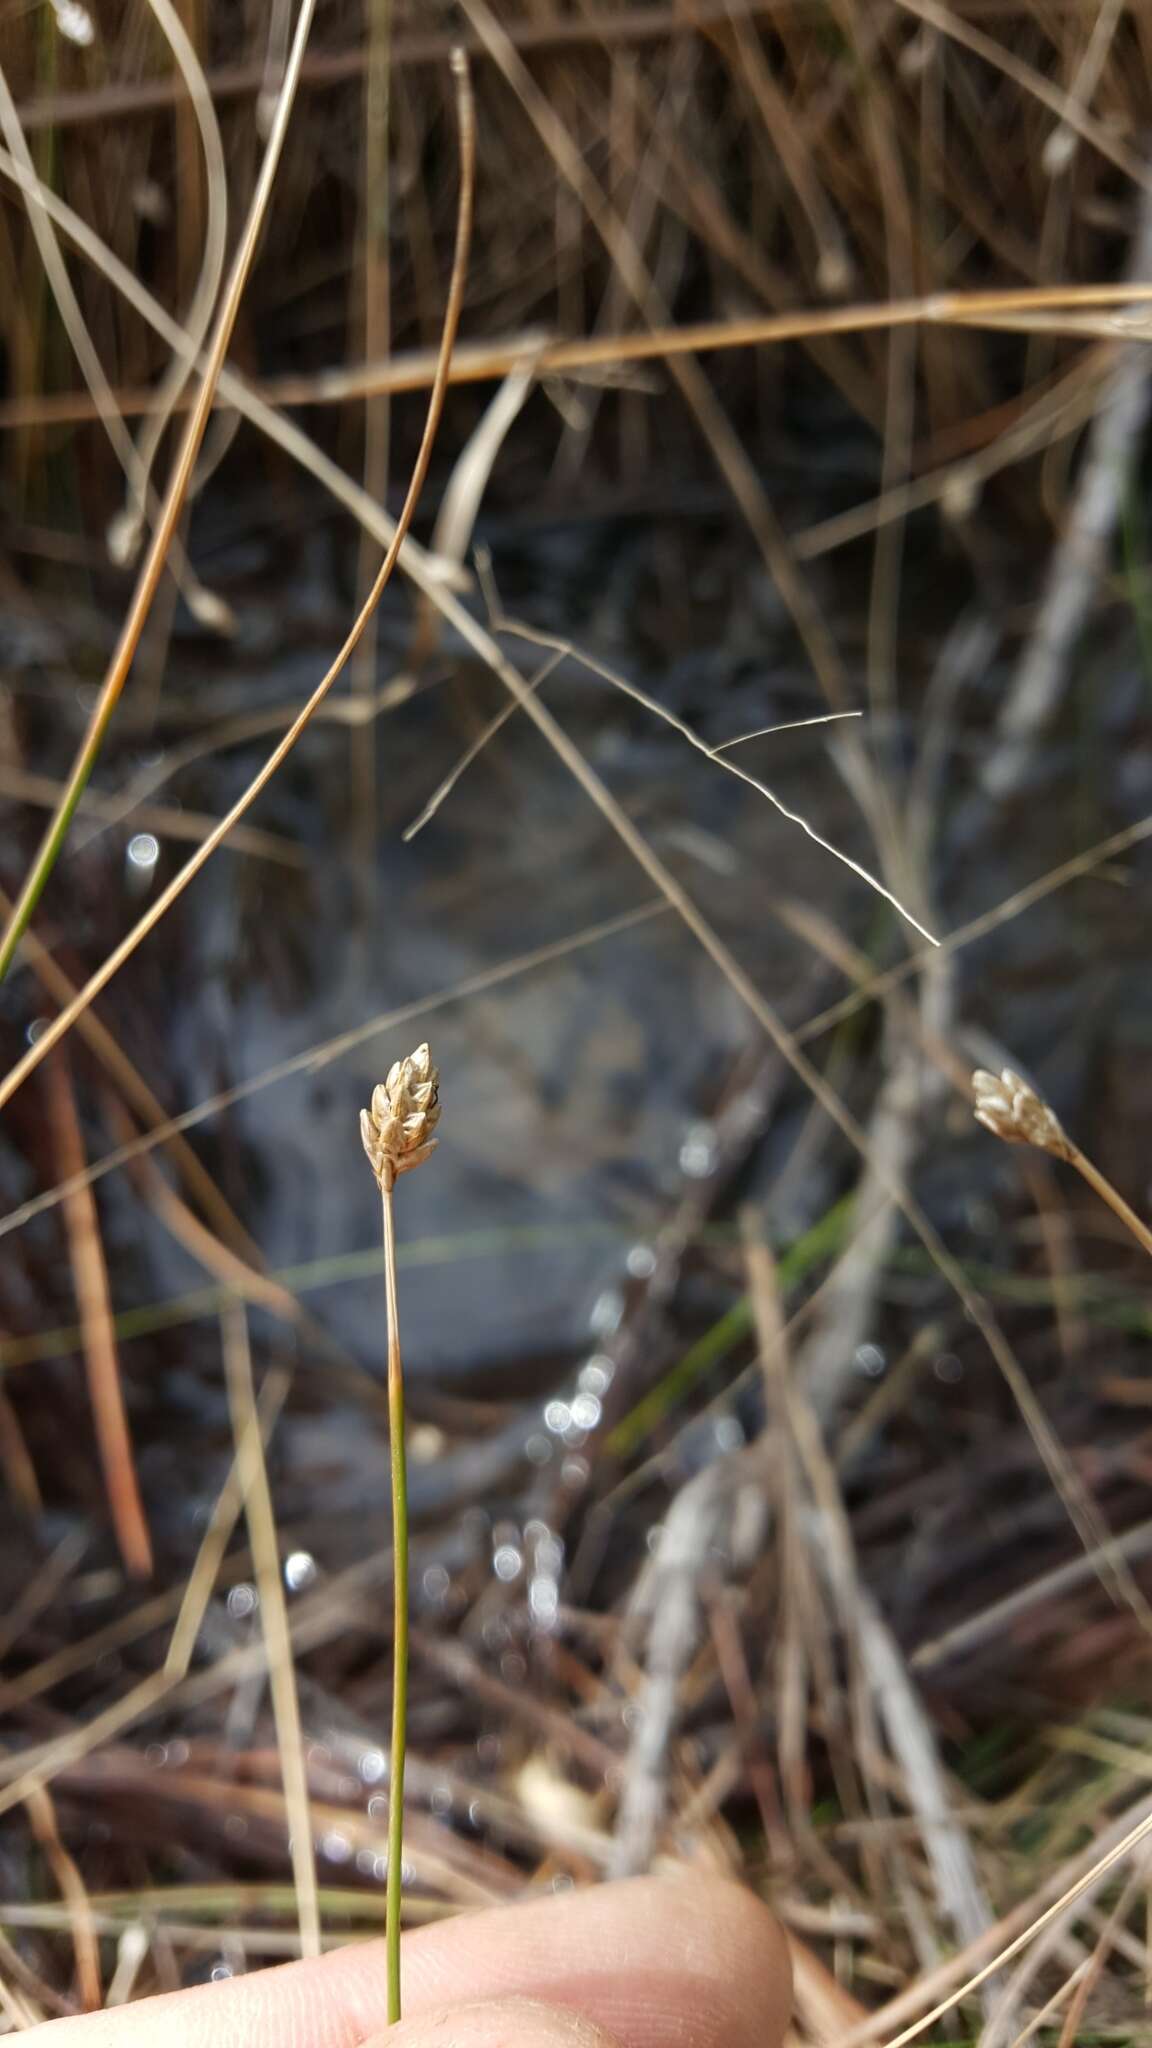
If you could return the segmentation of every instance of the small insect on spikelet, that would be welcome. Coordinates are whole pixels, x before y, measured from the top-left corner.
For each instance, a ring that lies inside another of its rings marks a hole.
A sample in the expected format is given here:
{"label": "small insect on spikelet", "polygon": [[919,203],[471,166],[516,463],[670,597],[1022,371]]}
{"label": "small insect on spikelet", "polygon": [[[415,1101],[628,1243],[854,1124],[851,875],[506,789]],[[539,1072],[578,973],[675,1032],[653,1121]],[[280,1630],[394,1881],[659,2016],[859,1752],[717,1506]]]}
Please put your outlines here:
{"label": "small insect on spikelet", "polygon": [[1028,1144],[1062,1160],[1075,1161],[1076,1151],[1053,1112],[1026,1080],[1007,1067],[998,1076],[980,1069],[973,1074],[974,1114],[977,1121],[1003,1141]]}
{"label": "small insect on spikelet", "polygon": [[403,1377],[399,1334],[393,1194],[396,1179],[424,1162],[436,1146],[435,1129],[439,1119],[438,1073],[426,1043],[392,1066],[385,1081],[373,1090],[370,1108],[360,1111],[361,1138],[381,1195],[388,1339],[388,1407],[392,1496],[394,1605],[392,1727],[389,1766],[389,1841],[386,1887],[386,1947],[387,2015],[390,2025],[401,2018],[400,1945],[404,1783],[408,1676],[408,1526]]}
{"label": "small insect on spikelet", "polygon": [[426,1161],[437,1141],[432,1134],[439,1119],[438,1072],[432,1062],[429,1045],[424,1042],[412,1054],[392,1065],[385,1081],[374,1088],[370,1108],[361,1111],[360,1126],[364,1148],[380,1188]]}

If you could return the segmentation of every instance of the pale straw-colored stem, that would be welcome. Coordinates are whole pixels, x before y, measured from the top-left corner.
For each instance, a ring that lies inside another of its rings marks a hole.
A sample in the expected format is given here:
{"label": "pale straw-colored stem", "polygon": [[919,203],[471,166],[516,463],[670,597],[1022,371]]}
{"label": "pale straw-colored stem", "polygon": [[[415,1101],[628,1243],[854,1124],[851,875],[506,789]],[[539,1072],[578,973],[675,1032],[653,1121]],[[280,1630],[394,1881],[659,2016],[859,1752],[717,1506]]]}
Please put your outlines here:
{"label": "pale straw-colored stem", "polygon": [[1099,1168],[1077,1146],[1071,1144],[1067,1157],[1091,1188],[1105,1201],[1145,1251],[1152,1256],[1152,1229],[1127,1202]]}

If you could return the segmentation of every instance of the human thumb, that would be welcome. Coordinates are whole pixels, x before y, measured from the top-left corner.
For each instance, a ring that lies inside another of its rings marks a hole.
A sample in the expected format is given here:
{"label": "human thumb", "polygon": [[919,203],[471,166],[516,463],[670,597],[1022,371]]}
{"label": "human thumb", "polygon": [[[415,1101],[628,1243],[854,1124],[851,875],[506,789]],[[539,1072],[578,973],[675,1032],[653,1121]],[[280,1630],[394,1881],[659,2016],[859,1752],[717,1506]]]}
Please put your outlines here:
{"label": "human thumb", "polygon": [[361,2048],[620,2048],[617,2038],[572,2011],[529,1999],[517,1998],[486,2001],[440,2008],[396,2024],[364,2041]]}

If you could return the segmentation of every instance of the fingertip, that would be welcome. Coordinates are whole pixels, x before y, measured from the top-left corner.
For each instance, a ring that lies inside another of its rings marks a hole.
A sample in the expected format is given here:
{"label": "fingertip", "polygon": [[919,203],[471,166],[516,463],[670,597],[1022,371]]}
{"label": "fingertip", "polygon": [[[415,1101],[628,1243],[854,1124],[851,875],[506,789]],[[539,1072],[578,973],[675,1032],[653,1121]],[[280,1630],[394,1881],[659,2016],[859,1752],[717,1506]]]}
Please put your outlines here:
{"label": "fingertip", "polygon": [[433,2010],[393,2026],[363,2042],[363,2048],[621,2048],[616,2037],[575,2012],[532,1999],[514,1998],[476,2002]]}
{"label": "fingertip", "polygon": [[[693,1952],[708,1957],[709,1972],[735,2002],[736,2039],[742,2041],[748,2028],[749,2037],[769,2047],[784,2036],[792,2008],[793,1992],[790,1950],[784,1931],[768,1906],[747,1887],[728,1877],[675,1867],[659,1876],[636,1881],[653,1892],[653,1911],[659,1911],[665,1922],[665,1939],[673,1952],[689,1941]],[[654,1905],[658,1886],[663,1896],[661,1906]]]}

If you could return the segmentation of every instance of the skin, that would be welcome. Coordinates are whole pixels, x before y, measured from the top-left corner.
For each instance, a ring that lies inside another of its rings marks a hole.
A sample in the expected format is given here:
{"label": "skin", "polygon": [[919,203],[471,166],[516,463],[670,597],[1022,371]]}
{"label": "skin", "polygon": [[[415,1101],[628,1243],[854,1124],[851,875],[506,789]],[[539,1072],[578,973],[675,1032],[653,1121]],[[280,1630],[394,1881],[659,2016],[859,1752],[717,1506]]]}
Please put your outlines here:
{"label": "skin", "polygon": [[780,2048],[788,2015],[791,1985],[785,1942],[769,1913],[750,1894],[723,1880],[681,1875],[635,1880],[433,1924],[405,1936],[403,1947],[404,2020],[385,2030],[385,1962],[383,1942],[362,1943],[324,1957],[37,2028],[48,2048],[313,2048]]}

